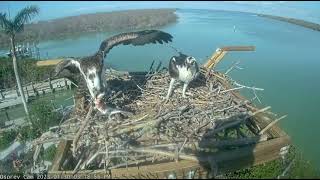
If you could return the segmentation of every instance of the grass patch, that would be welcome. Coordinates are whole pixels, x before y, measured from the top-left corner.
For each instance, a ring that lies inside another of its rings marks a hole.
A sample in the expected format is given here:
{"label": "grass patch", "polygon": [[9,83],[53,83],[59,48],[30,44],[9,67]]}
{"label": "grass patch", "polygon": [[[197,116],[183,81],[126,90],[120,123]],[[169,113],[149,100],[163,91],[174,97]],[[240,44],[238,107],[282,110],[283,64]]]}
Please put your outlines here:
{"label": "grass patch", "polygon": [[303,178],[320,178],[320,171],[313,166],[310,162],[303,158],[302,154],[299,150],[292,146],[290,149],[286,159],[287,164],[283,162],[281,158],[270,162],[253,167],[240,170],[224,175],[224,178],[248,179],[265,178],[276,178],[283,173],[286,168],[291,161],[294,160],[293,164],[289,170],[284,176],[279,178],[292,178],[296,179]]}

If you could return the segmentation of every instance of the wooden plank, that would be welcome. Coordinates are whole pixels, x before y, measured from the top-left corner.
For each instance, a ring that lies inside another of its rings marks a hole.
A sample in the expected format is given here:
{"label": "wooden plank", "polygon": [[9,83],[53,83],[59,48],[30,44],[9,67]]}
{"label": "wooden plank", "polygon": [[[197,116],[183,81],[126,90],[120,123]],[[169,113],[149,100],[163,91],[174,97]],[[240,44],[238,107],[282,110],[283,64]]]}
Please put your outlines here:
{"label": "wooden plank", "polygon": [[[140,177],[147,177],[147,173],[151,173],[161,178],[165,178],[171,172],[176,172],[177,175],[185,174],[187,170],[201,168],[202,173],[205,174],[207,165],[213,162],[215,162],[217,165],[218,174],[222,174],[227,172],[231,172],[245,167],[249,167],[257,165],[276,159],[280,157],[280,149],[285,146],[289,145],[290,141],[289,136],[285,136],[258,143],[257,145],[252,145],[233,150],[228,150],[226,151],[208,154],[202,154],[198,156],[199,161],[182,160],[178,162],[171,162],[156,164],[147,165],[124,168],[112,169],[111,172],[112,176],[108,177],[116,178],[133,177],[131,176]],[[77,175],[81,176],[92,175],[107,175],[104,170],[96,170],[94,171],[86,170],[84,171],[80,171]],[[63,177],[72,175],[72,171],[58,171],[57,168],[53,169],[48,173],[53,176],[59,175]],[[59,158],[63,152],[57,152]]]}
{"label": "wooden plank", "polygon": [[213,64],[217,64],[217,62],[218,62],[223,58],[226,53],[226,51],[224,51],[217,49],[210,58],[203,66],[207,72],[209,70],[212,68]]}
{"label": "wooden plank", "polygon": [[[89,176],[94,177],[94,176],[102,178],[134,178],[132,177],[139,178],[153,178],[167,178],[173,171],[178,178],[183,178],[189,171],[198,169],[197,177],[202,176],[206,174],[204,170],[200,167],[198,163],[192,161],[182,160],[178,162],[169,162],[165,163],[153,164],[145,166],[140,166],[124,168],[119,168],[111,170],[110,174],[106,173],[105,170],[97,170],[93,171],[91,170],[79,171],[74,177],[84,177]],[[48,174],[49,177],[53,177],[67,178],[72,176],[72,171],[50,171]],[[201,172],[201,174],[198,173]]]}
{"label": "wooden plank", "polygon": [[222,47],[217,49],[215,52],[211,57],[203,66],[206,70],[209,70],[215,67],[222,59],[226,54],[229,51],[253,51],[255,50],[255,46],[225,46],[227,47]]}
{"label": "wooden plank", "polygon": [[255,46],[228,46],[224,47],[219,48],[224,51],[255,51]]}
{"label": "wooden plank", "polygon": [[214,68],[223,58],[227,53],[227,51],[222,51],[222,52],[218,54],[218,55],[214,60],[213,62],[212,60],[212,62],[208,67],[207,69],[209,70]]}
{"label": "wooden plank", "polygon": [[36,65],[39,66],[50,66],[57,65],[60,61],[64,60],[61,58],[59,59],[55,59],[47,60],[37,61]]}
{"label": "wooden plank", "polygon": [[59,145],[57,149],[55,157],[53,161],[53,165],[52,166],[51,171],[59,171],[64,159],[65,159],[65,157],[67,153],[70,148],[71,144],[71,141],[63,140],[59,143]]}
{"label": "wooden plank", "polygon": [[288,116],[287,115],[283,115],[285,116],[282,116],[279,118],[275,120],[268,125],[262,130],[259,132],[259,135],[261,135],[269,129],[279,121],[284,118]]}

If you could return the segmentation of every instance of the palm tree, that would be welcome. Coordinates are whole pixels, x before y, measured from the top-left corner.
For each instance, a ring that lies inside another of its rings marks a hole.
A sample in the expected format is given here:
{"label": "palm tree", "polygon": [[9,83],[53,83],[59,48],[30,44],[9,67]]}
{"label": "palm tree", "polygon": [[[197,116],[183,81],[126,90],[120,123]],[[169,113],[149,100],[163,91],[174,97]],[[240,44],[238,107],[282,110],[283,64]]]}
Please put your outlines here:
{"label": "palm tree", "polygon": [[34,16],[38,14],[40,9],[36,6],[29,6],[19,11],[16,16],[12,19],[8,18],[6,13],[0,13],[0,22],[1,26],[4,31],[4,33],[8,35],[10,38],[12,54],[14,71],[18,87],[24,107],[26,115],[29,116],[29,114],[25,97],[20,80],[20,77],[18,71],[17,61],[15,49],[15,35],[18,33],[22,32],[24,29],[24,25],[29,22],[32,18]]}

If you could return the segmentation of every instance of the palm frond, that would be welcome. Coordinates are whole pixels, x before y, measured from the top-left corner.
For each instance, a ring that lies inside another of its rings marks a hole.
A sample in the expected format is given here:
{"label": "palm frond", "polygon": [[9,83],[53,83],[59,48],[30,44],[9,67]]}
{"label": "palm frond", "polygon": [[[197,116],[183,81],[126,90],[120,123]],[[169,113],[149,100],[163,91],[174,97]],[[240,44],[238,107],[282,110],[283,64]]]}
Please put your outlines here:
{"label": "palm frond", "polygon": [[33,17],[39,13],[39,8],[36,6],[30,6],[28,7],[27,7],[18,12],[18,13],[15,17],[13,21],[13,22],[15,29],[16,32],[19,32],[23,30],[24,24],[29,22]]}
{"label": "palm frond", "polygon": [[14,27],[12,21],[11,21],[7,18],[7,14],[5,13],[0,13],[0,24],[2,31],[3,29],[5,33],[8,34],[12,33],[14,29],[13,29]]}
{"label": "palm frond", "polygon": [[17,26],[15,26],[15,32],[22,32],[24,29],[24,24],[23,23]]}

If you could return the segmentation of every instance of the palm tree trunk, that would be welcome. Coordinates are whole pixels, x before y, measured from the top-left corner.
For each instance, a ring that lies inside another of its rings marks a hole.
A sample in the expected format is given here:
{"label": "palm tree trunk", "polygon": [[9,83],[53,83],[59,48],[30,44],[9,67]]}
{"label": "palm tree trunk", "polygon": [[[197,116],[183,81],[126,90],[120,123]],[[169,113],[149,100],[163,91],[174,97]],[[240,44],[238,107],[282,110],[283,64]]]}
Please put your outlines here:
{"label": "palm tree trunk", "polygon": [[29,112],[28,111],[26,99],[23,91],[21,83],[20,78],[18,71],[17,61],[16,56],[15,48],[15,44],[14,40],[15,42],[14,36],[11,36],[10,40],[11,40],[12,55],[13,61],[13,65],[15,76],[17,82],[18,88],[20,93],[24,108],[25,112],[28,118],[29,115]]}

